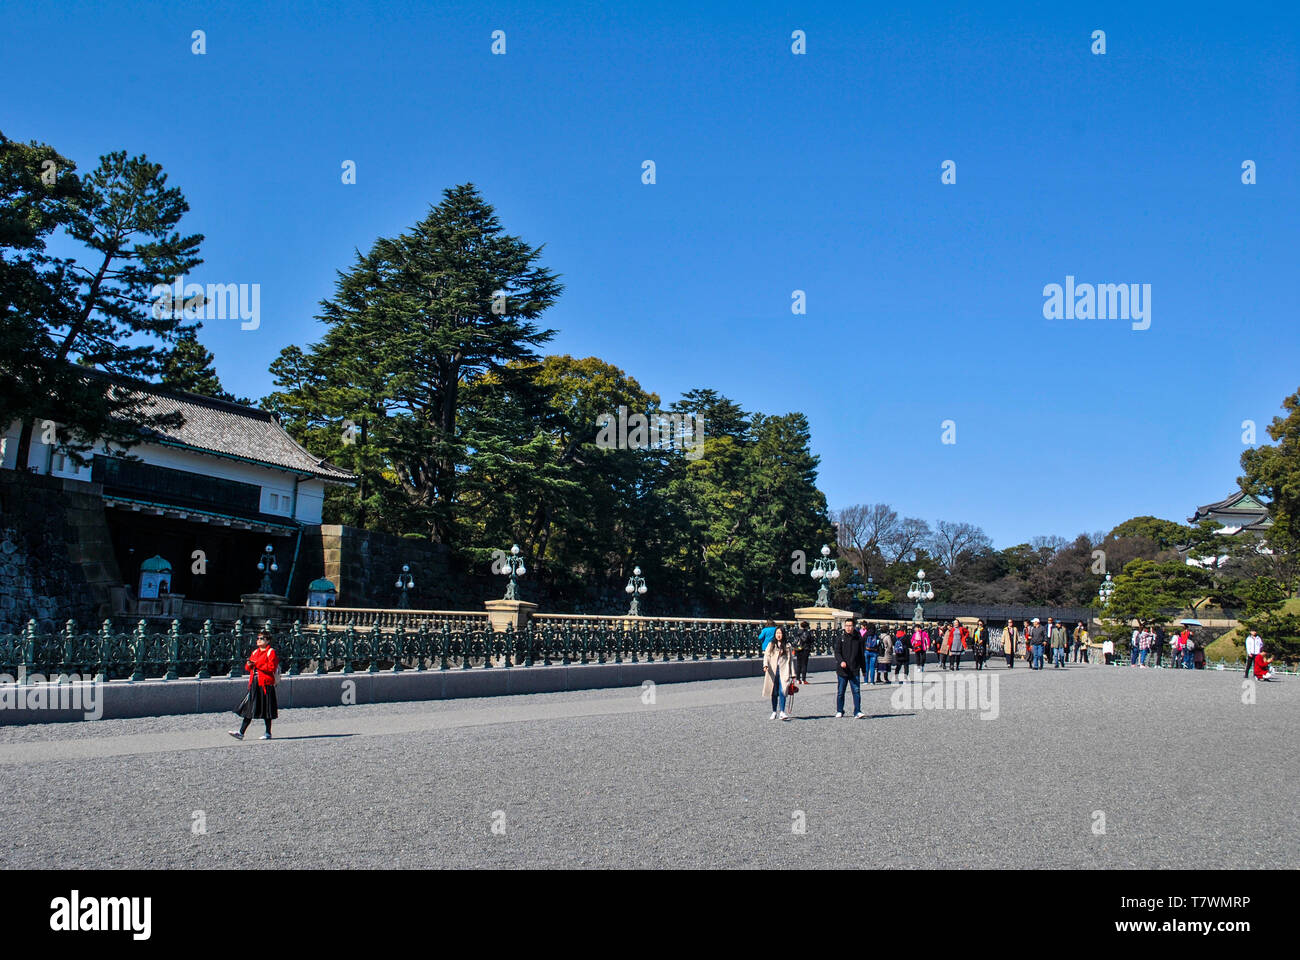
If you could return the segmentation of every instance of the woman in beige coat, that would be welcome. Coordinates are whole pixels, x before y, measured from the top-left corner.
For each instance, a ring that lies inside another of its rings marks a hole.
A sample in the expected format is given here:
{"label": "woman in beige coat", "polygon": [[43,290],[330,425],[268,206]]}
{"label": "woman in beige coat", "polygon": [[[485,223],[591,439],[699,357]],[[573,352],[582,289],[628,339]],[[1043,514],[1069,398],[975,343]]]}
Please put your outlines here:
{"label": "woman in beige coat", "polygon": [[770,696],[772,707],[771,719],[790,720],[786,710],[787,691],[793,678],[793,646],[786,641],[784,627],[777,627],[774,637],[765,650],[763,658],[764,682],[763,692],[765,696]]}

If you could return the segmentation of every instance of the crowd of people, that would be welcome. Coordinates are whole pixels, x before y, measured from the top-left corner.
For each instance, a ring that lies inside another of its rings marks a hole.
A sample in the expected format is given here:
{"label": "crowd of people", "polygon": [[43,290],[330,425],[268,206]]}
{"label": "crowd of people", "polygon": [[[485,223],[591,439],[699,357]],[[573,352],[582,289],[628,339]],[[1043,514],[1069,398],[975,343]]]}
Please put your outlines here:
{"label": "crowd of people", "polygon": [[[837,675],[836,718],[844,715],[846,689],[852,693],[854,717],[862,718],[860,683],[877,684],[911,679],[912,666],[923,675],[932,653],[940,669],[959,671],[964,653],[970,652],[975,670],[982,670],[990,657],[990,634],[982,619],[970,628],[955,619],[947,625],[908,624],[882,625],[848,618],[833,639],[832,650]],[[788,704],[800,687],[808,685],[808,664],[817,635],[805,620],[789,631],[769,620],[760,632],[764,674],[764,697],[771,697],[772,719],[789,720]],[[1051,616],[1045,624],[1037,617],[1017,625],[1009,620],[1001,632],[1000,651],[1010,669],[1021,656],[1036,670],[1042,670],[1050,651],[1053,669],[1065,669],[1067,662],[1090,663],[1093,646],[1086,624],[1078,621],[1071,630]],[[1168,645],[1171,667],[1185,669],[1205,669],[1204,643],[1199,642],[1187,624],[1169,640],[1162,626],[1141,623],[1133,630],[1130,645],[1130,665],[1135,667],[1162,666]],[[1273,680],[1272,658],[1266,654],[1257,631],[1251,630],[1246,641],[1246,677]],[[1100,648],[1106,665],[1117,663],[1113,640],[1107,636]]]}

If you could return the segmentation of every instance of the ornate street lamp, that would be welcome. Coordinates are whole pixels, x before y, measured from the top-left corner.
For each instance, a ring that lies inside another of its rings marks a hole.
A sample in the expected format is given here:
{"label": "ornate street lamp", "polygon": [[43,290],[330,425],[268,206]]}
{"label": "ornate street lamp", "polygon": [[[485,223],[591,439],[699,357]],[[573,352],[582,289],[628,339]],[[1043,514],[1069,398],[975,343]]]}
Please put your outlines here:
{"label": "ornate street lamp", "polygon": [[398,599],[398,607],[401,609],[406,609],[410,607],[409,595],[408,591],[414,588],[415,585],[414,580],[410,573],[409,565],[404,564],[395,585],[399,592]]}
{"label": "ornate street lamp", "polygon": [[922,602],[932,600],[934,595],[931,584],[925,580],[925,570],[918,570],[917,579],[912,582],[907,593],[907,598],[916,600],[913,617],[913,622],[920,623],[924,620],[923,606]]}
{"label": "ornate street lamp", "polygon": [[638,601],[638,595],[644,595],[648,590],[640,567],[636,566],[625,588],[625,592],[632,595],[628,616],[640,616]]}
{"label": "ornate street lamp", "polygon": [[810,575],[821,584],[815,606],[820,607],[830,607],[829,590],[831,581],[839,577],[839,572],[835,560],[830,558],[830,547],[824,544],[821,550],[821,557],[815,561]]}
{"label": "ornate street lamp", "polygon": [[520,547],[516,544],[511,547],[510,556],[505,559],[505,565],[501,572],[505,575],[509,574],[510,580],[503,599],[509,600],[518,600],[516,576],[523,576],[526,572],[524,560],[519,555]]}
{"label": "ornate street lamp", "polygon": [[274,595],[274,590],[271,578],[271,574],[278,571],[278,565],[272,547],[269,543],[265,548],[264,555],[258,558],[257,570],[264,572],[259,590],[261,594]]}
{"label": "ornate street lamp", "polygon": [[1109,605],[1113,593],[1115,589],[1115,585],[1112,580],[1112,576],[1108,573],[1099,588],[1098,595],[1104,607]]}

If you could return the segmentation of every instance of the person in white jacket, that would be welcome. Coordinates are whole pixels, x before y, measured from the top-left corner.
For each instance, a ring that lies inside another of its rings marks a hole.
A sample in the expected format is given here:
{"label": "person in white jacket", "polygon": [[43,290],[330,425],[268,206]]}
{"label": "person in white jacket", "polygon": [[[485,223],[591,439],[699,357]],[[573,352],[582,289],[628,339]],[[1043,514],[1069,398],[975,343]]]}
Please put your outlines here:
{"label": "person in white jacket", "polygon": [[1104,641],[1102,645],[1103,658],[1106,665],[1112,664],[1114,655],[1114,641],[1108,637]]}
{"label": "person in white jacket", "polygon": [[1251,629],[1245,641],[1246,653],[1245,677],[1250,677],[1254,667],[1256,657],[1262,653],[1263,647],[1263,641],[1255,629]]}

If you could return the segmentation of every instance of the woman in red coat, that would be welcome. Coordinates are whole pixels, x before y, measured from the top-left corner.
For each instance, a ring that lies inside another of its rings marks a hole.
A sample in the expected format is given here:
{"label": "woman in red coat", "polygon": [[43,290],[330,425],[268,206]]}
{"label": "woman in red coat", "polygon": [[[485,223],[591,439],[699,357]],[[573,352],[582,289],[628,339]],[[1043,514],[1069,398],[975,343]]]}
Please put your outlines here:
{"label": "woman in red coat", "polygon": [[264,719],[265,733],[258,739],[271,740],[272,721],[278,716],[277,698],[275,686],[279,658],[270,643],[270,634],[262,630],[257,636],[257,646],[246,661],[245,669],[250,675],[248,692],[234,712],[244,718],[239,731],[227,731],[233,738],[242,740],[245,732],[253,719]]}

